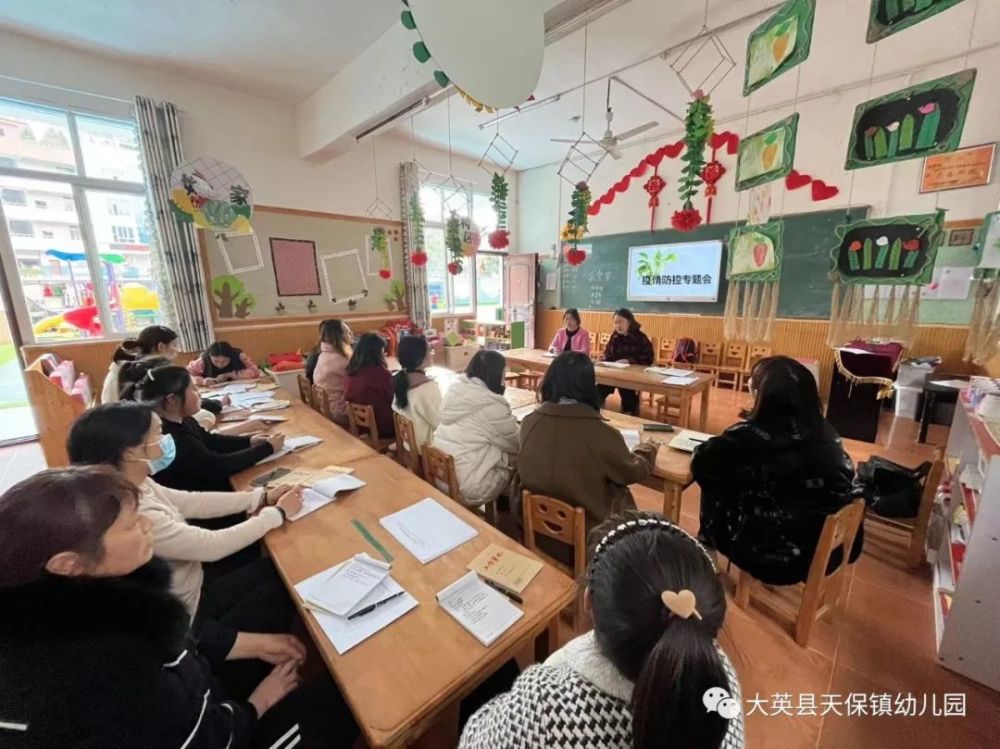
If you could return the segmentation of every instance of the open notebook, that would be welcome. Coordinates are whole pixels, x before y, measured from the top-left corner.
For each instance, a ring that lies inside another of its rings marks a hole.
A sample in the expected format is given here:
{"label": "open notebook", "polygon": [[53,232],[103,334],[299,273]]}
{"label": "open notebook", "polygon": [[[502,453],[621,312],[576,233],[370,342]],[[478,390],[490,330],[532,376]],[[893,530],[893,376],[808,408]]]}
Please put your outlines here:
{"label": "open notebook", "polygon": [[273,454],[258,461],[258,465],[273,461],[284,456],[313,446],[321,443],[322,439],[314,436],[304,435],[303,436],[287,437],[282,448]]}
{"label": "open notebook", "polygon": [[437,599],[440,606],[483,644],[488,647],[523,616],[523,611],[516,607],[502,594],[483,582],[475,572],[469,572],[437,594]]}
{"label": "open notebook", "polygon": [[288,519],[292,521],[296,521],[334,501],[340,493],[355,490],[366,485],[365,482],[350,474],[344,474],[314,482],[310,488],[306,488],[303,493],[303,508],[296,514]]}
{"label": "open notebook", "polygon": [[712,438],[713,435],[690,430],[683,430],[668,443],[669,447],[683,451],[692,452],[701,444]]}

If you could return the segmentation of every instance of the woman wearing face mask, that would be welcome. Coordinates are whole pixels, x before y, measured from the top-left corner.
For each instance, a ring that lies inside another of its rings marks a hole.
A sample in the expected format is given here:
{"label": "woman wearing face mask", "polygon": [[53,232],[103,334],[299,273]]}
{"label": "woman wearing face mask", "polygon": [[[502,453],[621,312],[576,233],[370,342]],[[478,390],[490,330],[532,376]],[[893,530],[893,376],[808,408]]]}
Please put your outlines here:
{"label": "woman wearing face mask", "polygon": [[121,389],[124,384],[121,379],[122,368],[128,363],[137,361],[143,358],[153,356],[171,359],[178,354],[178,335],[172,330],[164,326],[154,325],[143,329],[135,339],[125,339],[113,354],[113,360],[103,385],[101,399],[101,403],[112,403],[119,400]]}
{"label": "woman wearing face mask", "polygon": [[107,466],[43,471],[0,494],[0,692],[0,744],[7,749],[69,749],[77,747],[142,747],[146,749],[254,749],[273,746],[350,746],[356,729],[329,680],[299,689],[298,658],[282,658],[245,699],[230,699],[216,684],[209,665],[189,635],[187,610],[169,590],[170,574],[163,562],[152,557],[151,521],[137,511],[137,487]]}
{"label": "woman wearing face mask", "polygon": [[[282,633],[290,630],[294,612],[287,594],[269,559],[258,559],[227,574],[205,576],[201,564],[217,562],[250,546],[302,508],[301,491],[282,486],[266,492],[262,488],[249,492],[187,492],[170,489],[155,482],[149,475],[167,468],[174,457],[173,437],[162,434],[161,419],[148,408],[131,402],[103,405],[83,413],[72,426],[68,442],[69,457],[75,465],[107,465],[117,469],[139,488],[139,511],[152,521],[153,552],[171,566],[173,592],[181,599],[192,618],[202,652],[215,661],[255,658],[274,663],[274,656],[305,657],[300,642]],[[259,670],[264,664],[235,663],[222,675],[232,692],[244,693],[266,675]],[[209,530],[188,524],[188,519],[217,518],[241,512],[243,520],[225,529]]]}
{"label": "woman wearing face mask", "polygon": [[180,366],[165,366],[150,370],[134,389],[134,400],[153,407],[162,420],[164,434],[171,435],[176,447],[176,455],[171,464],[154,474],[159,484],[176,489],[192,491],[231,491],[231,477],[277,451],[284,445],[284,437],[281,433],[256,435],[252,437],[214,434],[205,430],[191,417],[199,410],[201,399],[189,373]]}

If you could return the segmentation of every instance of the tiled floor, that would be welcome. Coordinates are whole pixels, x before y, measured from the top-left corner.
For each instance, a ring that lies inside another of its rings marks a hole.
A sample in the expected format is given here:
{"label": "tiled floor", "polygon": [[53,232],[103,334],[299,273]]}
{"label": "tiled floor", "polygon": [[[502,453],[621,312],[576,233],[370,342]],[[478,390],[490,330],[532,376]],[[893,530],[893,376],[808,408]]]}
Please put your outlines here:
{"label": "tiled floor", "polygon": [[[800,648],[790,636],[790,625],[755,607],[745,611],[730,603],[723,638],[740,674],[745,700],[757,696],[763,702],[746,718],[750,749],[959,749],[1000,745],[1000,694],[937,666],[934,659],[934,630],[929,569],[907,570],[899,561],[901,544],[869,527],[865,551],[855,567],[844,616],[836,625],[823,620],[815,625],[809,648]],[[878,447],[857,442],[847,445],[855,461],[865,460],[874,450],[914,466],[925,458],[927,449],[915,444],[916,424],[884,414]],[[847,715],[843,701],[850,695],[864,695],[868,704],[872,695],[915,696],[918,713],[927,697],[924,717]],[[37,443],[0,450],[0,491],[45,466]],[[714,391],[707,431],[717,433],[733,422],[748,396],[727,391]],[[965,717],[931,717],[933,695],[941,706],[944,693],[965,695]],[[682,524],[692,532],[697,530],[699,491],[694,485],[683,494]],[[640,507],[658,511],[662,506],[661,494],[642,487],[633,487]],[[947,437],[947,428],[933,426],[928,441],[942,445]],[[810,696],[816,703],[815,715],[807,715]],[[782,697],[787,708],[776,707]]]}

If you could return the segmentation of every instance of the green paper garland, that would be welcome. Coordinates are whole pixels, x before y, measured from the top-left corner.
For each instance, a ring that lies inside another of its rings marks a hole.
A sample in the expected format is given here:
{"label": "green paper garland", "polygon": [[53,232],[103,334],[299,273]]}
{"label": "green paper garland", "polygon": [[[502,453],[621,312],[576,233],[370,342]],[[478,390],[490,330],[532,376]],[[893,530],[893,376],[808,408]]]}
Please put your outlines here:
{"label": "green paper garland", "polygon": [[507,216],[508,212],[507,201],[509,189],[509,185],[503,175],[494,172],[491,183],[491,203],[497,215],[497,229],[507,229]]}
{"label": "green paper garland", "polygon": [[696,90],[695,97],[689,105],[685,121],[685,151],[681,158],[685,163],[681,171],[679,195],[683,202],[683,209],[688,210],[693,208],[693,199],[699,192],[699,188],[703,183],[701,175],[705,165],[704,149],[714,130],[713,112],[708,96]]}
{"label": "green paper garland", "polygon": [[418,196],[415,194],[410,197],[410,213],[413,232],[413,242],[414,252],[424,252],[425,240],[424,228],[425,218]]}
{"label": "green paper garland", "polygon": [[[460,223],[457,213],[453,210],[450,215],[446,223],[445,245],[452,259],[449,265],[449,272],[453,272],[453,275],[457,275],[462,272],[463,264],[463,258],[461,230]],[[453,266],[456,270],[452,271]]]}

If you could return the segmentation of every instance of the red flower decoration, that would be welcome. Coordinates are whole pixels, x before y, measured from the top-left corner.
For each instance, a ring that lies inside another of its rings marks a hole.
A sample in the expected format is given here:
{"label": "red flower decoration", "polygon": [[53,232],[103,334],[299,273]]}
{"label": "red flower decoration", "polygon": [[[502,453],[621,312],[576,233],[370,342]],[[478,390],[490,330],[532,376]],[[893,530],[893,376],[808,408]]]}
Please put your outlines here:
{"label": "red flower decoration", "polygon": [[572,266],[577,266],[583,263],[586,259],[587,253],[583,250],[576,249],[569,247],[565,252],[565,256],[568,263]]}
{"label": "red flower decoration", "polygon": [[509,239],[510,235],[509,231],[505,229],[498,229],[489,233],[488,240],[490,247],[494,249],[504,249],[508,247],[510,243]]}
{"label": "red flower decoration", "polygon": [[674,212],[671,221],[673,228],[680,231],[690,231],[694,229],[702,223],[702,217],[699,211],[693,208],[686,208]]}
{"label": "red flower decoration", "polygon": [[448,263],[447,268],[448,272],[453,275],[457,275],[461,273],[463,268],[462,264],[456,261]]}
{"label": "red flower decoration", "polygon": [[428,256],[426,252],[422,251],[416,251],[411,254],[410,259],[413,265],[418,267],[426,265],[428,261]]}
{"label": "red flower decoration", "polygon": [[391,270],[387,269],[380,269],[378,274],[380,278],[387,280],[387,279],[391,278],[392,274]]}

